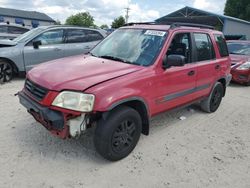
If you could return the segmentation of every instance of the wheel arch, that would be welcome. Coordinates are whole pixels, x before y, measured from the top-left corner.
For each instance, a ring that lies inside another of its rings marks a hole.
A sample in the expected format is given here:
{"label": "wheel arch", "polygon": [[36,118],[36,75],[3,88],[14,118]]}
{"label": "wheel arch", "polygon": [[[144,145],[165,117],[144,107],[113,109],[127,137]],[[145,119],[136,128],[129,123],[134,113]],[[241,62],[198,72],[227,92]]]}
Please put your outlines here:
{"label": "wheel arch", "polygon": [[216,81],[219,82],[223,85],[224,90],[223,97],[225,96],[227,83],[226,78],[222,77],[224,78],[220,78],[220,79]]}
{"label": "wheel arch", "polygon": [[133,97],[125,99],[124,99],[117,102],[111,105],[108,109],[108,111],[114,110],[115,109],[121,106],[128,106],[134,109],[140,114],[142,121],[142,132],[144,135],[148,135],[149,133],[149,111],[148,106],[144,99],[143,99],[140,97]]}
{"label": "wheel arch", "polygon": [[8,58],[0,57],[0,62],[2,60],[7,62],[11,64],[12,67],[15,74],[18,74],[19,71],[17,66],[16,65],[12,60]]}

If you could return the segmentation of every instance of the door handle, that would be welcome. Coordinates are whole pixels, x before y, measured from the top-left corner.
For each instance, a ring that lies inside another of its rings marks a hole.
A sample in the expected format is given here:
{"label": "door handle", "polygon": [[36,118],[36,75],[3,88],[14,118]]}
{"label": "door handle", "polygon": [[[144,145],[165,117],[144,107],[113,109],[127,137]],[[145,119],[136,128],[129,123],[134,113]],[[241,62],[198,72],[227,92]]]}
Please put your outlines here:
{"label": "door handle", "polygon": [[188,76],[193,76],[195,73],[195,71],[193,70],[189,72],[188,71]]}
{"label": "door handle", "polygon": [[91,49],[91,47],[89,46],[87,46],[83,49]]}
{"label": "door handle", "polygon": [[54,51],[61,51],[63,49],[57,48],[55,48]]}
{"label": "door handle", "polygon": [[216,71],[217,70],[220,69],[221,66],[219,64],[215,66]]}

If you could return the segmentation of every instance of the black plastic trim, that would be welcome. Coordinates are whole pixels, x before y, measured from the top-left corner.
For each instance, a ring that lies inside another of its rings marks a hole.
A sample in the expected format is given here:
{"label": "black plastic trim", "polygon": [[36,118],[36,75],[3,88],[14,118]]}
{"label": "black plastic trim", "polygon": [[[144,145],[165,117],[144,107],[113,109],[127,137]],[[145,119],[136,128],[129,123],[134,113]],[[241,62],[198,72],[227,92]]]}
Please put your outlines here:
{"label": "black plastic trim", "polygon": [[[31,112],[35,112],[35,113],[39,114],[39,116],[47,122],[49,122],[50,125],[52,129],[61,130],[64,128],[64,117],[62,113],[57,111],[52,110],[47,107],[44,107],[30,99],[25,93],[21,91],[21,92],[18,93],[19,100],[20,102],[28,111],[30,113],[33,115]],[[44,126],[47,128],[50,128],[48,127]]]}

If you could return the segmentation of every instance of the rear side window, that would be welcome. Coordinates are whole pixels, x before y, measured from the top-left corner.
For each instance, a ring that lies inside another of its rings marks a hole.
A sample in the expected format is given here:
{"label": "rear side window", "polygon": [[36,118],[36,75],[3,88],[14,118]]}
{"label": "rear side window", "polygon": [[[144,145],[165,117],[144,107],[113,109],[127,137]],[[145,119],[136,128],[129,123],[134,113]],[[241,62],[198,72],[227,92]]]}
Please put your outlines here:
{"label": "rear side window", "polygon": [[197,61],[204,61],[208,60],[215,59],[215,54],[213,46],[210,38],[208,34],[202,33],[194,33],[194,38],[196,46],[197,57]]}
{"label": "rear side window", "polygon": [[86,32],[88,36],[88,40],[89,42],[102,40],[104,38],[99,32],[92,30],[87,30]]}
{"label": "rear side window", "polygon": [[216,42],[219,50],[220,54],[221,57],[225,57],[229,55],[227,45],[225,39],[223,35],[214,35],[215,37]]}
{"label": "rear side window", "polygon": [[72,30],[68,30],[67,33],[67,43],[79,43],[88,42],[88,40],[87,35],[85,30],[75,29],[70,29]]}

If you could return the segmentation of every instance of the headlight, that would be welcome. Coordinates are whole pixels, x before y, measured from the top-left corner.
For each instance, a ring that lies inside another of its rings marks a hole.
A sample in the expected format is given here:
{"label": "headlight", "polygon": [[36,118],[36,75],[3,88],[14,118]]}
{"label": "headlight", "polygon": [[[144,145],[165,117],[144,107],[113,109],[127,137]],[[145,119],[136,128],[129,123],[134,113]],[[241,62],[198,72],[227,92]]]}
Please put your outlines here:
{"label": "headlight", "polygon": [[52,104],[54,106],[55,106],[67,109],[83,112],[91,112],[93,109],[94,104],[95,96],[91,94],[85,94],[77,92],[65,91],[63,91],[55,98]]}
{"label": "headlight", "polygon": [[250,69],[250,62],[246,62],[238,67],[237,66],[237,70],[246,70]]}

